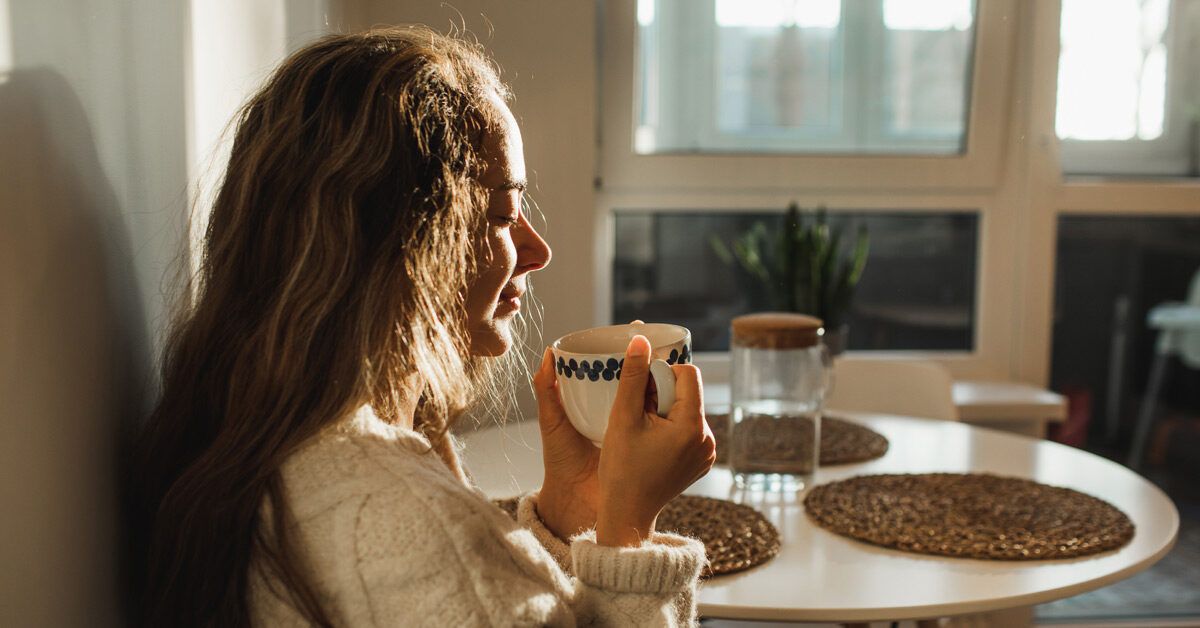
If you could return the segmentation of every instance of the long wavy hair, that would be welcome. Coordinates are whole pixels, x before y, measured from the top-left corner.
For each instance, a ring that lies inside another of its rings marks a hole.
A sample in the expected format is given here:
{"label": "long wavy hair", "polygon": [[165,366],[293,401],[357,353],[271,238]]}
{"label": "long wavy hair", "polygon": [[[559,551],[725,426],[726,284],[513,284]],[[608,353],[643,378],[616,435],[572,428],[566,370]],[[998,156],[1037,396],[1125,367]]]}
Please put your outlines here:
{"label": "long wavy hair", "polygon": [[141,623],[154,626],[237,626],[250,624],[249,588],[251,567],[264,569],[312,623],[331,624],[304,572],[302,556],[287,532],[291,517],[280,472],[281,463],[305,441],[367,402],[385,419],[398,417],[416,373],[422,386],[414,422],[453,471],[462,477],[447,429],[495,368],[495,361],[470,356],[463,295],[478,267],[476,245],[485,221],[487,194],[478,181],[485,167],[481,140],[499,121],[488,95],[508,96],[492,63],[478,46],[418,26],[327,37],[291,55],[239,113],[230,161],[213,206],[191,302],[173,327],[164,359],[162,397],[139,439],[136,492],[146,536],[140,577]]}

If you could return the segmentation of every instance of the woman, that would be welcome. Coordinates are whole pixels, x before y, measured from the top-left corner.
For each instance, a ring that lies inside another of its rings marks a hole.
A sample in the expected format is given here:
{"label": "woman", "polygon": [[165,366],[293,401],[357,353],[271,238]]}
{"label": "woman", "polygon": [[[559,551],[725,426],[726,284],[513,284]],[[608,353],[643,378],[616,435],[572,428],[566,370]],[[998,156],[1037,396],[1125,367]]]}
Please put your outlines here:
{"label": "woman", "polygon": [[652,529],[661,506],[706,472],[715,458],[712,437],[703,419],[698,371],[677,365],[678,401],[666,418],[645,411],[649,344],[641,337],[632,340],[603,450],[596,450],[565,420],[548,351],[534,379],[544,442],[545,479],[541,491],[522,497],[516,524],[468,485],[447,429],[472,402],[486,395],[509,348],[529,274],[548,264],[551,252],[521,210],[525,173],[520,134],[494,69],[477,47],[416,27],[328,37],[289,57],[241,113],[228,170],[211,214],[195,303],[175,327],[164,365],[164,394],[142,437],[139,488],[149,535],[141,600],[147,625],[459,625],[686,624],[694,621],[693,589],[705,556],[699,542]]}

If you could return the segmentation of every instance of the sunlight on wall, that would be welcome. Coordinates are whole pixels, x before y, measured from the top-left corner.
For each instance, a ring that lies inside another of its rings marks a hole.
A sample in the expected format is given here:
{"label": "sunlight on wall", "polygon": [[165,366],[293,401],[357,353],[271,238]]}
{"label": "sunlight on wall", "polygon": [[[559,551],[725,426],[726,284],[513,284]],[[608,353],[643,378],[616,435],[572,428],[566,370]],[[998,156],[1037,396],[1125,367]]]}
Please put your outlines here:
{"label": "sunlight on wall", "polygon": [[222,178],[233,140],[235,116],[246,100],[290,51],[329,31],[329,0],[265,0],[258,2],[239,0],[191,0],[191,46],[189,53],[188,164],[192,211],[189,226],[189,239],[193,269],[199,261],[199,253],[211,206]]}
{"label": "sunlight on wall", "polygon": [[0,0],[0,84],[7,82],[9,73],[11,72],[14,66],[14,59],[9,0]]}
{"label": "sunlight on wall", "polygon": [[189,233],[193,264],[199,263],[199,252],[209,213],[231,149],[233,128],[229,123],[244,101],[286,51],[286,10],[284,0],[247,3],[236,0],[191,0],[191,35],[188,126],[188,174],[192,208]]}
{"label": "sunlight on wall", "polygon": [[656,0],[638,0],[637,5],[637,17],[639,25],[646,26],[653,24],[656,16]]}

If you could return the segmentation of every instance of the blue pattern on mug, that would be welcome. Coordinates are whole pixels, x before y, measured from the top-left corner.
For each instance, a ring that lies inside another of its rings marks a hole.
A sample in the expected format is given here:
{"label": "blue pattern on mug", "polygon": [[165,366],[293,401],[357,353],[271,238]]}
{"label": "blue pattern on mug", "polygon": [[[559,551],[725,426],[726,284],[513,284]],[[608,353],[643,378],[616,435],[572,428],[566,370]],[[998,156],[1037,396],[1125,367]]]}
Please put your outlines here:
{"label": "blue pattern on mug", "polygon": [[672,365],[679,364],[687,364],[691,362],[692,354],[689,345],[685,344],[682,348],[682,351],[676,349],[672,349],[670,354],[666,360],[667,363]]}
{"label": "blue pattern on mug", "polygon": [[[620,380],[624,364],[624,359],[608,358],[603,361],[598,359],[591,361],[586,360],[578,361],[572,358],[565,361],[560,356],[556,362],[556,372],[568,378],[573,377],[578,380],[600,381],[602,379],[606,381]],[[669,365],[690,363],[693,356],[689,345],[685,344],[681,349],[672,349],[666,361]]]}

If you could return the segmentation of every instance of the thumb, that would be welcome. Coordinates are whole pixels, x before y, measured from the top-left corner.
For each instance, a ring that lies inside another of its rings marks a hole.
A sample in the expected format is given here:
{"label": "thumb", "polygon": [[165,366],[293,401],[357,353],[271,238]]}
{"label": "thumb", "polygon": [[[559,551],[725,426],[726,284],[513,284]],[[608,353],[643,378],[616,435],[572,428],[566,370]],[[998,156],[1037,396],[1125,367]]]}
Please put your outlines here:
{"label": "thumb", "polygon": [[612,412],[624,417],[644,417],[646,392],[649,376],[650,354],[650,342],[642,335],[634,335],[627,348]]}

